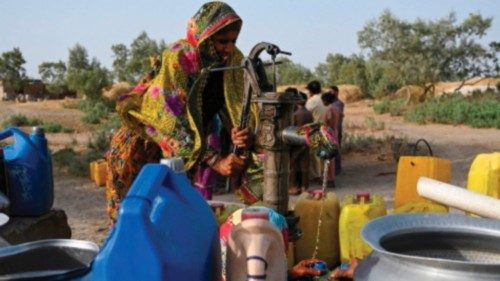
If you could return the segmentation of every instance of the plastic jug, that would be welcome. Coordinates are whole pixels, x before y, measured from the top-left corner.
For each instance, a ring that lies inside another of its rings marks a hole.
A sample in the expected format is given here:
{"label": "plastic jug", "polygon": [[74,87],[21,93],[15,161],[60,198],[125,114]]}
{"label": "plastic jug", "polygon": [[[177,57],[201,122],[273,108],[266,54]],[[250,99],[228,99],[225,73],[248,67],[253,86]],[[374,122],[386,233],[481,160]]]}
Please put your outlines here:
{"label": "plastic jug", "polygon": [[345,197],[341,204],[341,212],[339,222],[340,255],[342,263],[349,263],[352,258],[364,259],[372,250],[362,239],[360,233],[365,224],[378,217],[386,215],[387,213],[382,196],[376,195],[372,196],[368,193],[357,193],[355,197],[351,195]]}
{"label": "plastic jug", "polygon": [[431,156],[404,156],[399,159],[397,170],[396,182],[394,198],[395,209],[405,204],[415,202],[433,202],[418,195],[416,187],[418,179],[422,176],[448,183],[450,182],[451,168],[451,163],[448,159],[443,159]]}
{"label": "plastic jug", "polygon": [[468,175],[467,186],[467,190],[473,191],[499,199],[500,199],[500,152],[496,152],[494,153],[484,154],[480,154],[476,156],[476,157],[471,165]]}
{"label": "plastic jug", "polygon": [[286,280],[287,276],[287,269],[285,265],[285,247],[282,235],[278,227],[269,221],[269,213],[266,209],[252,208],[247,208],[242,211],[242,221],[233,227],[228,240],[226,270],[226,281],[253,280],[267,280],[271,281],[280,280]]}
{"label": "plastic jug", "polygon": [[99,159],[90,163],[90,179],[95,182],[97,186],[104,186],[106,182],[107,172],[107,163],[105,159]]}
{"label": "plastic jug", "polygon": [[39,216],[49,211],[53,205],[54,191],[51,155],[48,149],[47,141],[42,128],[34,127],[32,133],[28,135],[16,128],[8,128],[0,132],[0,141],[12,137],[14,142],[4,147],[5,166],[8,176],[8,193],[11,205],[10,210],[11,215],[20,216]]}
{"label": "plastic jug", "polygon": [[177,172],[164,165],[158,164],[146,164],[133,183],[120,208],[117,222],[92,265],[91,280],[188,280],[192,281],[211,280],[220,281],[220,250],[218,226],[210,208],[206,202],[192,186],[184,172]]}
{"label": "plastic jug", "polygon": [[[303,236],[299,240],[295,242],[295,263],[301,260],[312,258],[315,249],[321,205],[324,204],[323,209],[321,228],[319,230],[319,237],[317,258],[326,262],[329,267],[336,265],[339,260],[339,225],[338,223],[340,210],[339,201],[335,193],[329,191],[325,196],[321,192],[314,195],[307,193],[303,193],[296,202],[294,210],[295,215],[299,217],[298,228],[303,231]],[[322,195],[327,197],[323,200]]]}

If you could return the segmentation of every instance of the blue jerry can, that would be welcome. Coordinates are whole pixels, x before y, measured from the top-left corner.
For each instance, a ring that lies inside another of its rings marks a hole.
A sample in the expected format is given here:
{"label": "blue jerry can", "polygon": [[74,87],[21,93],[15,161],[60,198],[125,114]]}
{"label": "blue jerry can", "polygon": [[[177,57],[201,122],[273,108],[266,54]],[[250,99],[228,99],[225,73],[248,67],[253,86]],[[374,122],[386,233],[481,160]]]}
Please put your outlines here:
{"label": "blue jerry can", "polygon": [[142,169],[121,205],[117,222],[94,261],[90,275],[83,280],[186,280],[194,281],[209,280],[219,281],[220,277],[220,248],[218,226],[209,206],[201,196],[193,187],[184,172],[175,172],[166,166],[158,164],[147,164]]}
{"label": "blue jerry can", "polygon": [[10,201],[10,214],[16,216],[39,216],[49,211],[52,207],[54,196],[54,189],[51,156],[48,149],[47,141],[42,128],[34,127],[32,133],[29,135],[16,128],[8,128],[0,132],[0,141],[12,137],[14,142],[4,147],[4,154],[5,168],[7,176],[7,194]]}

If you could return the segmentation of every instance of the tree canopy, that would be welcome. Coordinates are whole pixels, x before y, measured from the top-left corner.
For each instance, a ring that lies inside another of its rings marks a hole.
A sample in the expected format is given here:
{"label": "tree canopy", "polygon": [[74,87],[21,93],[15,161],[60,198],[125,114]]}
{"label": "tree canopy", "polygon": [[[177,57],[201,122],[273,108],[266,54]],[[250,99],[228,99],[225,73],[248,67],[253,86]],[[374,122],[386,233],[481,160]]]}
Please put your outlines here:
{"label": "tree canopy", "polygon": [[[363,29],[358,32],[358,42],[361,48],[368,51],[370,59],[378,64],[381,72],[378,74],[380,81],[389,79],[394,82],[399,82],[405,85],[413,84],[425,87],[426,92],[432,88],[434,83],[439,81],[456,80],[462,80],[480,76],[498,75],[498,43],[494,42],[490,43],[489,47],[485,47],[478,42],[485,34],[487,29],[491,26],[492,18],[485,18],[477,14],[471,14],[461,23],[457,23],[455,13],[450,13],[447,17],[434,21],[426,21],[418,19],[414,22],[410,22],[399,19],[386,9],[378,19],[367,23]],[[391,76],[384,74],[389,72]]]}
{"label": "tree canopy", "polygon": [[44,62],[39,65],[38,69],[42,80],[46,85],[47,90],[53,95],[57,97],[58,96],[68,90],[68,87],[66,79],[66,72],[67,70],[66,65],[62,60],[57,62]]}
{"label": "tree canopy", "polygon": [[6,86],[12,87],[12,88],[16,93],[20,93],[23,89],[25,79],[27,79],[26,75],[26,71],[23,66],[26,62],[19,48],[15,48],[11,51],[8,51],[1,54],[0,59],[0,79],[4,82]]}
{"label": "tree canopy", "polygon": [[135,83],[147,73],[151,70],[151,66],[150,57],[160,56],[162,51],[166,48],[166,43],[162,40],[157,43],[157,42],[149,37],[146,32],[142,31],[138,37],[134,39],[129,48],[123,44],[116,44],[111,47],[114,55],[113,67],[115,76],[118,81],[125,81]]}

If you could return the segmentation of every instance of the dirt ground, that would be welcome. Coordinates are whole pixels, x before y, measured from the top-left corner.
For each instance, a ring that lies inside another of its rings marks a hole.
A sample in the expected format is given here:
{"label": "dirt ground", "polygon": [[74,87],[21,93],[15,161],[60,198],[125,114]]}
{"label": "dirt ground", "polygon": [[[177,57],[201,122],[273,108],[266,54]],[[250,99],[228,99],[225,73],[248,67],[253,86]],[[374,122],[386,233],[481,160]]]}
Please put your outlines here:
{"label": "dirt ground", "polygon": [[[424,138],[429,142],[435,155],[450,160],[452,164],[451,184],[462,186],[466,186],[468,170],[475,156],[480,153],[487,153],[500,150],[500,129],[476,129],[465,126],[459,126],[435,124],[421,125],[404,122],[401,117],[394,117],[387,115],[376,115],[366,100],[354,103],[346,104],[345,113],[345,134],[370,135],[383,139],[391,136],[404,138],[411,142]],[[67,176],[55,171],[55,198],[54,207],[66,211],[73,234],[72,238],[92,241],[101,244],[108,234],[109,224],[105,211],[104,189],[97,186],[87,178],[79,178]],[[350,153],[343,156],[343,170],[336,180],[336,188],[329,190],[336,192],[339,197],[361,191],[369,191],[370,193],[383,195],[389,210],[393,205],[393,196],[396,173],[396,166],[389,143],[374,151]],[[75,109],[63,108],[61,101],[45,101],[20,104],[9,102],[0,102],[0,123],[13,114],[22,114],[31,118],[36,117],[46,121],[58,122],[65,127],[74,128],[76,132],[69,134],[60,133],[47,135],[51,150],[55,151],[69,145],[84,148],[88,142],[92,128],[81,121],[82,113]],[[215,196],[214,200],[238,201],[232,194]],[[311,188],[318,188],[319,184],[313,184]],[[298,197],[294,196],[291,199],[292,203]]]}

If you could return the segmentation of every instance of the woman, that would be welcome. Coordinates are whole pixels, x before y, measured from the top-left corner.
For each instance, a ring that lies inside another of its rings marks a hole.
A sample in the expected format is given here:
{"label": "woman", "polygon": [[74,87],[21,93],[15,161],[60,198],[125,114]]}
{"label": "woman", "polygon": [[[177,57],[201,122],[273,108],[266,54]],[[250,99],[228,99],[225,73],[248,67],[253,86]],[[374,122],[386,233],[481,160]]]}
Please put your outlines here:
{"label": "woman", "polygon": [[[143,81],[130,93],[119,98],[117,109],[122,119],[123,126],[115,133],[108,156],[108,177],[106,185],[106,192],[108,213],[115,222],[117,211],[131,184],[143,165],[150,162],[158,162],[160,158],[179,157],[184,159],[186,170],[196,188],[209,200],[211,197],[211,189],[216,181],[215,172],[223,176],[234,176],[243,170],[245,159],[234,154],[222,153],[230,149],[220,146],[219,135],[221,127],[230,133],[231,144],[247,149],[251,141],[249,129],[237,130],[243,99],[243,71],[239,69],[215,72],[208,71],[215,67],[240,65],[243,57],[235,45],[243,21],[227,4],[220,2],[210,2],[203,5],[197,13],[189,20],[186,38],[173,43],[163,53],[158,73],[151,79]],[[256,108],[252,108],[252,116],[249,126],[255,129],[256,117]]]}

